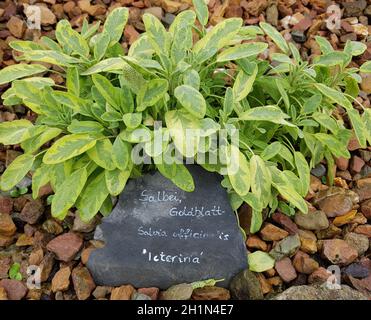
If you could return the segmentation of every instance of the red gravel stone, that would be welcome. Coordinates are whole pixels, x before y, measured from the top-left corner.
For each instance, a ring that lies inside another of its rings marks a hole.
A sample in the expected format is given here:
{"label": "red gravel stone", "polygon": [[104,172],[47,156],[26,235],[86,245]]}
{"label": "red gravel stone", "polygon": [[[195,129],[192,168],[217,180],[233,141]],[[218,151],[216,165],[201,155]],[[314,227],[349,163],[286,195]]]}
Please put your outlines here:
{"label": "red gravel stone", "polygon": [[150,287],[148,288],[140,288],[136,291],[138,291],[138,293],[144,294],[148,296],[153,300],[157,300],[158,298],[159,292],[159,288],[154,287]]}
{"label": "red gravel stone", "polygon": [[9,214],[10,214],[13,208],[13,199],[9,197],[4,196],[0,196],[0,213]]}
{"label": "red gravel stone", "polygon": [[286,215],[279,212],[275,212],[272,216],[272,218],[275,222],[279,224],[291,235],[298,233],[298,228],[296,224]]}
{"label": "red gravel stone", "polygon": [[57,237],[50,241],[47,245],[47,249],[52,252],[56,254],[57,259],[67,262],[71,261],[74,258],[81,248],[83,244],[83,239],[76,234],[72,232],[68,232]]}
{"label": "red gravel stone", "polygon": [[275,264],[275,268],[280,277],[282,278],[284,282],[290,282],[296,278],[297,276],[297,274],[295,268],[294,268],[290,259],[290,258],[287,257],[283,259],[276,262]]}
{"label": "red gravel stone", "polygon": [[0,287],[4,288],[7,294],[9,300],[21,300],[26,295],[28,290],[26,286],[23,282],[16,280],[8,279],[4,279],[0,281]]}
{"label": "red gravel stone", "polygon": [[26,203],[21,212],[19,216],[20,219],[30,224],[35,224],[42,215],[44,211],[44,206],[41,200],[37,199],[38,200],[32,200]]}

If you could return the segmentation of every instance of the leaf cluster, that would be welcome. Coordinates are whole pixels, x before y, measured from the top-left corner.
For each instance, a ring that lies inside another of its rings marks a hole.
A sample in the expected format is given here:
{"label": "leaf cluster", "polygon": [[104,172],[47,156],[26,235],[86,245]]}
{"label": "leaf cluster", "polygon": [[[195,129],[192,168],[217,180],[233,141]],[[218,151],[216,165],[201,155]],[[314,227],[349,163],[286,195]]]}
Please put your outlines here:
{"label": "leaf cluster", "polygon": [[[74,30],[66,20],[59,21],[56,30],[56,41],[44,36],[40,42],[14,41],[10,43],[12,48],[22,53],[18,60],[32,62],[7,67],[0,71],[0,84],[11,82],[11,86],[2,96],[5,106],[24,104],[38,115],[36,124],[24,119],[0,124],[0,142],[6,145],[20,144],[24,151],[4,172],[0,185],[2,190],[10,190],[31,170],[33,174],[32,188],[34,198],[38,197],[40,188],[50,182],[55,193],[51,203],[52,215],[62,220],[70,208],[77,207],[83,220],[88,221],[98,213],[108,214],[112,207],[112,197],[121,193],[128,180],[154,168],[185,191],[193,191],[194,185],[192,177],[183,163],[164,164],[163,157],[174,153],[173,145],[184,159],[192,159],[209,171],[218,172],[224,176],[222,184],[228,191],[234,210],[246,201],[253,209],[252,233],[260,229],[263,210],[274,212],[277,208],[291,216],[296,209],[307,213],[307,204],[303,198],[308,192],[310,181],[310,169],[325,158],[331,169],[334,163],[334,157],[351,157],[346,146],[353,133],[363,148],[371,141],[371,112],[360,105],[361,113],[352,106],[358,94],[359,72],[370,72],[371,66],[369,62],[357,69],[349,66],[353,56],[361,55],[367,47],[363,43],[348,41],[343,51],[335,51],[324,37],[315,38],[323,53],[311,63],[302,60],[296,45],[285,41],[279,32],[267,23],[262,23],[258,26],[244,26],[240,18],[227,19],[207,31],[208,11],[204,1],[194,1],[195,11],[187,10],[178,14],[168,31],[154,15],[144,14],[143,20],[146,30],[132,45],[126,55],[119,42],[128,17],[128,10],[124,8],[113,9],[103,26],[84,24],[80,33]],[[272,55],[272,63],[258,57],[268,48],[267,43],[256,40],[265,33],[281,51]],[[232,135],[220,138],[216,149],[210,144],[211,136],[223,130],[231,133],[235,127],[239,134],[238,144],[232,143]],[[139,145],[151,161],[148,165],[134,163],[130,154]],[[65,79],[65,86],[57,85],[45,72],[59,72]],[[164,137],[161,150],[155,150],[152,146],[159,129]],[[193,148],[186,147],[188,129],[193,129],[199,133],[192,137]],[[203,163],[200,158],[208,158],[213,154],[219,154],[218,163]],[[350,120],[351,128],[338,114],[337,107],[342,107]],[[156,121],[162,121],[163,127],[155,128]],[[237,171],[232,169],[234,163],[238,163]],[[333,179],[329,170],[329,182]]]}

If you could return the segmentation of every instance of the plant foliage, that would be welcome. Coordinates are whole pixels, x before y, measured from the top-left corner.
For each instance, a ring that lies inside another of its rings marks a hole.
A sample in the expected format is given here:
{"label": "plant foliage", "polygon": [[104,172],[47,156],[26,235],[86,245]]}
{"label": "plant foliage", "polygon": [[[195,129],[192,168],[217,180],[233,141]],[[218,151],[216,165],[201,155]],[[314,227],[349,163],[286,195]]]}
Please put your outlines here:
{"label": "plant foliage", "polygon": [[[331,165],[334,157],[351,157],[346,146],[353,132],[363,148],[370,142],[371,109],[365,109],[359,104],[360,112],[352,106],[358,94],[359,72],[370,72],[370,62],[366,63],[358,69],[349,66],[353,56],[362,54],[367,46],[358,42],[348,41],[343,51],[334,51],[328,41],[320,36],[316,38],[322,52],[311,64],[302,60],[295,44],[286,42],[276,29],[265,23],[255,26],[243,26],[240,18],[227,19],[207,31],[208,13],[204,1],[194,1],[196,12],[189,10],[181,12],[167,31],[157,18],[149,14],[142,16],[146,31],[132,45],[126,55],[119,42],[128,17],[128,9],[122,8],[114,9],[108,16],[100,33],[98,25],[89,25],[85,22],[80,33],[74,30],[66,20],[59,21],[56,30],[56,41],[44,36],[40,42],[14,41],[10,43],[11,47],[21,53],[18,60],[30,62],[7,67],[0,71],[0,84],[11,82],[11,86],[2,96],[5,106],[24,104],[39,116],[35,123],[22,119],[0,124],[0,142],[6,145],[20,144],[24,151],[4,172],[0,185],[2,190],[10,190],[31,170],[33,174],[33,196],[37,197],[41,187],[50,182],[55,193],[51,205],[53,217],[63,219],[70,208],[77,207],[83,220],[88,221],[99,212],[106,215],[112,206],[111,197],[117,195],[123,190],[128,179],[137,177],[147,170],[155,168],[182,189],[190,192],[195,188],[191,175],[182,163],[166,164],[158,160],[170,151],[170,141],[184,157],[193,158],[207,170],[224,174],[222,185],[228,190],[233,208],[237,209],[245,200],[253,209],[252,232],[257,232],[262,222],[262,213],[267,207],[270,213],[278,208],[288,214],[294,214],[294,208],[307,213],[307,204],[303,198],[308,192],[310,169],[324,159]],[[228,137],[217,151],[227,157],[227,168],[223,172],[222,163],[210,164],[199,163],[199,153],[207,156],[214,151],[201,142],[221,130],[228,130],[232,125],[239,130],[239,145],[233,145]],[[258,57],[269,45],[256,39],[263,34],[267,35],[282,52],[273,54],[271,63]],[[140,144],[151,159],[151,164],[133,164],[130,154]],[[162,121],[164,138],[162,150],[153,150],[151,144],[156,133],[155,121]],[[184,148],[186,129],[199,129],[199,134],[194,137],[194,149]],[[66,81],[64,86],[57,85],[46,74],[61,69]],[[337,112],[337,106],[343,108],[351,123],[350,129]],[[230,164],[239,162],[237,173],[231,169]]]}

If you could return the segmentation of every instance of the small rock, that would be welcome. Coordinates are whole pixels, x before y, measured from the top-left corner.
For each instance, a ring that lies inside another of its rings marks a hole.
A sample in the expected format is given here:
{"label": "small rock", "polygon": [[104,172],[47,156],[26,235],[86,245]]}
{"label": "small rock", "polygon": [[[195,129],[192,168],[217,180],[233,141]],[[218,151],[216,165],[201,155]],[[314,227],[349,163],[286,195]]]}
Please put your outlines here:
{"label": "small rock", "polygon": [[52,280],[52,291],[55,292],[59,291],[63,291],[67,290],[70,284],[70,280],[71,272],[70,267],[63,267],[65,268],[61,268],[55,275]]}
{"label": "small rock", "polygon": [[334,217],[343,215],[347,213],[352,209],[353,205],[352,200],[344,194],[338,194],[331,196],[327,197],[318,203],[318,204],[320,208],[327,216],[328,217]]}
{"label": "small rock", "polygon": [[56,254],[57,258],[62,261],[67,262],[71,261],[76,255],[82,247],[83,241],[78,235],[72,232],[68,232],[57,237],[50,241],[47,245],[47,249],[52,252]]}
{"label": "small rock", "polygon": [[357,35],[354,33],[348,33],[346,34],[341,36],[340,39],[341,42],[346,43],[348,41],[356,41],[357,39]]}
{"label": "small rock", "polygon": [[18,280],[6,279],[4,279],[0,281],[0,287],[2,287],[5,289],[7,296],[9,300],[21,300],[26,295],[28,290],[25,284],[22,282]]}
{"label": "small rock", "polygon": [[56,299],[54,300],[60,301],[64,300],[64,297],[62,292],[61,291],[57,291],[59,292],[56,292],[54,298]]}
{"label": "small rock", "polygon": [[40,230],[36,230],[34,233],[33,238],[34,236],[34,246],[36,247],[40,247],[44,249],[46,249],[46,246],[48,242],[52,239],[53,239],[53,235],[46,233]]}
{"label": "small rock", "polygon": [[168,0],[163,0],[162,2],[162,6],[166,13],[167,12],[171,13],[175,13],[182,7],[182,3],[176,1]]}
{"label": "small rock", "polygon": [[371,177],[369,178],[365,177],[367,178],[364,178],[357,180],[357,187],[358,188],[354,189],[358,196],[361,202],[365,200],[371,199]]}
{"label": "small rock", "polygon": [[229,5],[226,9],[224,16],[226,18],[231,18],[233,17],[242,18],[243,14],[243,10],[241,6],[239,5]]}
{"label": "small rock", "polygon": [[229,300],[230,298],[230,291],[224,288],[213,286],[206,286],[202,288],[197,288],[193,291],[192,295],[192,299],[195,300]]}
{"label": "small rock", "polygon": [[298,30],[293,30],[291,33],[292,38],[295,42],[300,43],[304,43],[307,39],[304,33],[302,32],[304,31]]}
{"label": "small rock", "polygon": [[274,26],[277,26],[278,24],[278,18],[279,14],[278,10],[277,5],[274,4],[270,6],[266,9],[266,18],[267,22]]}
{"label": "small rock", "polygon": [[21,234],[18,238],[16,244],[16,246],[20,247],[23,246],[32,246],[34,244],[34,240],[33,237],[29,236],[28,236],[25,234]]}
{"label": "small rock", "polygon": [[43,186],[39,189],[38,198],[44,197],[50,195],[54,193],[54,192],[50,184],[51,183],[47,183],[47,184]]}
{"label": "small rock", "polygon": [[140,34],[139,33],[133,26],[129,25],[128,24],[125,28],[124,33],[125,38],[129,44],[130,45],[139,38]]}
{"label": "small rock", "polygon": [[110,300],[131,300],[131,298],[135,291],[134,287],[130,285],[123,285],[123,286],[116,288],[115,288],[112,290]]}
{"label": "small rock", "polygon": [[297,212],[295,216],[295,223],[300,227],[307,230],[314,230],[316,231],[326,229],[329,227],[329,222],[326,215],[323,211],[319,210],[315,211],[310,211],[306,214],[300,213],[302,212]]}
{"label": "small rock", "polygon": [[322,189],[322,183],[320,179],[312,175],[310,175],[310,190],[314,192],[318,192],[317,191]]}
{"label": "small rock", "polygon": [[282,212],[275,212],[272,216],[272,218],[275,222],[279,224],[291,235],[298,233],[298,228],[296,224],[286,215],[281,213]]}
{"label": "small rock", "polygon": [[296,271],[291,262],[290,258],[287,257],[275,262],[275,268],[277,272],[284,282],[290,282],[295,279],[297,275]]}
{"label": "small rock", "polygon": [[32,265],[40,265],[41,262],[44,256],[44,254],[42,248],[37,248],[39,249],[34,249],[31,253],[29,257],[29,264]]}
{"label": "small rock", "polygon": [[353,220],[357,213],[357,210],[351,210],[351,211],[344,215],[336,217],[333,221],[333,224],[338,227],[339,227],[346,224],[351,222]]}
{"label": "small rock", "polygon": [[88,222],[83,222],[80,217],[80,216],[77,211],[75,217],[73,227],[73,229],[72,230],[76,232],[87,233],[92,232],[96,227],[99,222],[98,218],[96,217],[95,217]]}
{"label": "small rock", "polygon": [[45,221],[42,226],[42,229],[49,233],[54,235],[58,235],[62,233],[63,232],[63,228],[60,223],[53,219],[49,219]]}
{"label": "small rock", "polygon": [[111,294],[113,288],[112,287],[104,286],[97,286],[93,292],[92,295],[97,299],[106,298],[107,295]]}
{"label": "small rock", "polygon": [[5,288],[1,287],[0,288],[0,301],[8,300],[8,298]]}
{"label": "small rock", "polygon": [[75,291],[78,299],[81,300],[85,300],[89,298],[91,294],[91,293],[95,288],[96,287],[94,281],[91,276],[90,273],[86,267],[76,267],[72,272],[72,280]]}
{"label": "small rock", "polygon": [[321,177],[326,175],[327,170],[325,166],[324,165],[320,163],[321,164],[316,165],[313,169],[311,169],[310,173],[315,176],[319,178],[321,178]]}
{"label": "small rock", "polygon": [[306,230],[299,230],[299,235],[301,243],[300,251],[301,250],[309,254],[313,254],[317,252],[317,239],[314,233],[310,231]]}
{"label": "small rock", "polygon": [[150,297],[151,297],[152,300],[157,300],[158,298],[159,292],[159,288],[154,287],[150,287],[148,288],[140,288],[137,290],[138,292],[146,295]]}
{"label": "small rock", "polygon": [[362,159],[366,162],[367,162],[371,161],[371,151],[365,150],[359,150],[359,152],[361,156]]}
{"label": "small rock", "polygon": [[303,32],[310,28],[312,24],[312,19],[309,17],[304,17],[304,18],[299,21],[299,22],[294,25],[293,30],[298,30],[302,32]]}
{"label": "small rock", "polygon": [[52,253],[47,253],[43,258],[39,266],[41,270],[41,282],[47,281],[50,275],[54,265],[55,259],[54,261],[54,257]]}
{"label": "small rock", "polygon": [[359,279],[365,278],[369,276],[370,272],[368,268],[357,263],[353,263],[343,269],[343,273],[349,276],[356,278],[361,278]]}
{"label": "small rock", "polygon": [[348,149],[349,151],[353,151],[357,150],[361,148],[359,144],[358,139],[354,136],[352,136],[349,141],[348,144]]}
{"label": "small rock", "polygon": [[361,158],[357,156],[353,156],[351,162],[350,167],[353,172],[359,173],[364,165],[365,165],[365,161]]}
{"label": "small rock", "polygon": [[323,230],[317,231],[316,230],[316,235],[318,239],[322,240],[323,239],[330,239],[340,235],[342,232],[342,230],[334,225],[330,223],[329,228]]}
{"label": "small rock", "polygon": [[339,178],[346,180],[344,181],[348,181],[348,182],[352,180],[352,177],[348,170],[344,171],[339,171],[336,173],[338,177],[341,177]]}
{"label": "small rock", "polygon": [[363,203],[362,203],[361,207],[361,211],[366,218],[370,220],[371,220],[371,199],[368,200]]}
{"label": "small rock", "polygon": [[15,241],[15,237],[13,236],[6,236],[0,235],[0,247],[7,247],[9,246]]}
{"label": "small rock", "polygon": [[253,272],[247,269],[236,275],[232,280],[230,284],[230,290],[232,298],[239,300],[260,300],[264,298],[260,284],[259,280]]}
{"label": "small rock", "polygon": [[371,173],[371,166],[367,164],[365,165],[364,165],[359,173],[362,177],[366,177],[370,175]]}
{"label": "small rock", "polygon": [[357,212],[356,214],[349,223],[350,224],[358,224],[360,225],[365,224],[367,223],[367,219],[361,212]]}
{"label": "small rock", "polygon": [[44,212],[44,206],[41,200],[39,199],[34,200],[32,199],[33,200],[27,202],[24,206],[22,210],[19,215],[19,217],[21,220],[26,222],[30,224],[35,224],[43,214]]}
{"label": "small rock", "polygon": [[161,295],[160,299],[163,300],[188,300],[191,298],[193,291],[192,284],[183,283],[181,284],[175,285],[162,292],[161,291]]}
{"label": "small rock", "polygon": [[17,38],[22,38],[24,33],[26,29],[26,25],[24,21],[21,19],[15,16],[12,16],[6,25],[11,34]]}
{"label": "small rock", "polygon": [[289,235],[288,232],[270,223],[265,223],[261,230],[260,231],[260,235],[264,241],[277,241],[281,240]]}
{"label": "small rock", "polygon": [[261,251],[265,251],[268,249],[268,245],[257,236],[255,235],[250,235],[247,240],[246,242],[246,246],[249,248],[263,250]]}
{"label": "small rock", "polygon": [[32,199],[31,195],[27,194],[26,194],[14,199],[14,203],[13,206],[15,211],[17,212],[21,212],[24,207],[28,201],[32,201]]}
{"label": "small rock", "polygon": [[334,180],[334,185],[345,189],[349,189],[348,185],[345,179],[344,179],[340,177],[335,177]]}
{"label": "small rock", "polygon": [[369,275],[369,276],[363,279],[357,279],[351,276],[347,276],[348,280],[354,288],[355,288],[360,292],[365,295],[367,295],[370,299],[371,279],[371,275]]}
{"label": "small rock", "polygon": [[164,19],[163,18],[164,12],[163,14],[163,9],[160,7],[150,7],[143,10],[144,13],[149,13],[155,16],[156,17],[160,20]]}
{"label": "small rock", "polygon": [[7,256],[0,256],[0,279],[4,279],[8,278],[8,272],[11,266],[12,262],[12,261],[11,257]]}
{"label": "small rock", "polygon": [[273,300],[367,300],[367,297],[358,291],[353,289],[346,285],[341,285],[341,289],[337,290],[330,289],[325,286],[315,285],[303,285],[301,286],[293,286],[276,296]]}
{"label": "small rock", "polygon": [[338,157],[340,158],[336,158],[336,162],[337,168],[343,171],[347,170],[349,165],[349,159],[342,157]]}
{"label": "small rock", "polygon": [[3,214],[11,214],[13,207],[13,200],[12,198],[0,195],[0,213]]}
{"label": "small rock", "polygon": [[166,13],[163,18],[162,21],[165,25],[165,26],[169,27],[173,22],[176,16],[174,14],[170,13]]}
{"label": "small rock", "polygon": [[16,230],[16,227],[10,215],[5,213],[0,213],[0,235],[9,237],[15,234]]}
{"label": "small rock", "polygon": [[344,2],[342,3],[344,10],[344,17],[358,17],[362,15],[364,9],[366,8],[367,4],[366,0],[358,0],[349,2]]}
{"label": "small rock", "polygon": [[308,278],[308,283],[311,284],[321,284],[327,281],[331,274],[331,272],[327,271],[325,268],[321,267],[320,267],[314,271]]}
{"label": "small rock", "polygon": [[300,247],[301,245],[300,238],[297,234],[295,235],[286,237],[286,238],[278,242],[274,247],[269,253],[276,260],[280,260],[286,257],[294,255],[296,252]]}
{"label": "small rock", "polygon": [[102,15],[106,12],[106,8],[104,5],[100,4],[98,4],[94,5],[90,4],[90,0],[81,0],[77,2],[79,7],[83,12],[85,12],[92,16],[97,16]]}
{"label": "small rock", "polygon": [[132,296],[131,300],[149,300],[150,302],[151,298],[150,297],[144,294],[138,293],[139,292],[134,292]]}
{"label": "small rock", "polygon": [[242,0],[240,4],[248,14],[253,16],[258,17],[268,6],[268,1],[266,0],[256,0],[252,1]]}
{"label": "small rock", "polygon": [[358,225],[354,231],[355,233],[362,234],[368,237],[369,238],[371,238],[371,225],[359,225],[359,227]]}
{"label": "small rock", "polygon": [[358,257],[358,253],[356,249],[349,245],[346,241],[339,239],[334,239],[330,240],[323,240],[323,256],[328,259],[331,263],[336,264],[343,265],[347,265],[354,261]]}
{"label": "small rock", "polygon": [[317,268],[318,270],[319,266],[318,262],[313,259],[307,254],[301,251],[298,251],[295,256],[293,260],[293,264],[295,269],[299,272],[305,274],[309,274],[313,273]]}

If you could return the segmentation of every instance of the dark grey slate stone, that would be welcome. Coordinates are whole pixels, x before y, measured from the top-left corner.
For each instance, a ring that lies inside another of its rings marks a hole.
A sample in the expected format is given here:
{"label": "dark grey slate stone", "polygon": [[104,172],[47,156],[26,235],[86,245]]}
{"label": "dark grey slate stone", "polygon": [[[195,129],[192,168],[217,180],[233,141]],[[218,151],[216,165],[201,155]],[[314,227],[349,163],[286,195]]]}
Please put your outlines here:
{"label": "dark grey slate stone", "polygon": [[369,276],[369,269],[361,264],[355,263],[350,264],[350,265],[343,269],[343,273],[349,276],[351,276],[355,278],[365,278]]}
{"label": "dark grey slate stone", "polygon": [[327,170],[325,166],[323,164],[319,164],[317,165],[312,169],[311,170],[311,174],[319,178],[323,177],[322,176],[326,175]]}
{"label": "dark grey slate stone", "polygon": [[230,206],[226,192],[220,184],[221,179],[219,175],[208,172],[196,165],[187,166],[195,181],[195,191],[191,193],[184,192],[158,172],[150,174],[129,181],[116,206],[110,215],[102,220],[102,224],[96,228],[95,238],[107,242],[104,248],[95,250],[91,253],[87,265],[97,285],[117,286],[124,284],[131,284],[136,287],[157,287],[164,289],[179,283],[186,283],[213,278],[226,280],[217,284],[226,287],[234,275],[247,268],[247,254],[244,241],[235,216]]}
{"label": "dark grey slate stone", "polygon": [[295,42],[300,43],[304,43],[306,40],[307,39],[305,35],[302,31],[298,30],[293,30],[291,33],[292,38]]}

